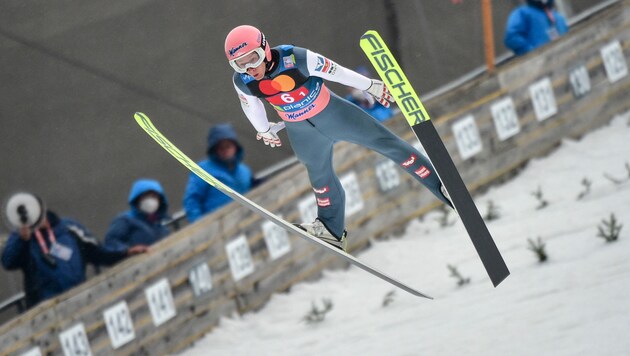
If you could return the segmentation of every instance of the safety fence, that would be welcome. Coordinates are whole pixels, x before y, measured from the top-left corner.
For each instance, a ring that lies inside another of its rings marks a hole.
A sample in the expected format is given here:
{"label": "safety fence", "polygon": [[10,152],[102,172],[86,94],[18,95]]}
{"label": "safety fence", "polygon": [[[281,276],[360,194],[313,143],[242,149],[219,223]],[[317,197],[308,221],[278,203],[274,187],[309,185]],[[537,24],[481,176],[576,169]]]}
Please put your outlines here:
{"label": "safety fence", "polygon": [[[0,354],[30,355],[61,354],[69,355],[152,354],[172,353],[185,348],[218,325],[220,318],[261,308],[273,294],[288,291],[294,284],[319,277],[323,269],[344,268],[346,263],[326,251],[287,233],[237,204],[231,205],[181,230],[154,246],[149,254],[133,257],[63,295],[43,303],[0,327]],[[567,137],[577,137],[605,123],[613,116],[630,110],[630,79],[627,65],[630,43],[630,0],[615,4],[573,28],[570,34],[540,51],[502,65],[492,74],[483,74],[425,102],[428,111],[470,190],[474,191],[512,174],[532,158],[547,153]],[[386,236],[438,206],[438,201],[393,163],[364,148],[348,144],[338,144],[335,150],[334,164],[346,191],[350,252],[355,253],[369,246],[371,239]],[[248,195],[252,200],[290,221],[311,221],[316,215],[316,204],[305,170],[300,166],[291,166]],[[415,139],[404,120],[396,117],[387,124],[395,132],[411,142]]]}

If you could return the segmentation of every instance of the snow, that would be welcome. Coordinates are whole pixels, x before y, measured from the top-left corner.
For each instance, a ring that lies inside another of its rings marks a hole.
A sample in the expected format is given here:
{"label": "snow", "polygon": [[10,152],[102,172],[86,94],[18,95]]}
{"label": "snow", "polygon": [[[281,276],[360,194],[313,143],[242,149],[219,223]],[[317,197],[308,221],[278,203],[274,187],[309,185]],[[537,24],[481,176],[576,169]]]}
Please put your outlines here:
{"label": "snow", "polygon": [[[434,212],[410,223],[403,237],[377,242],[359,258],[434,297],[433,301],[413,296],[401,290],[395,290],[392,303],[383,307],[385,296],[395,288],[354,267],[343,271],[326,272],[320,281],[295,285],[289,294],[278,294],[259,312],[222,319],[220,326],[182,354],[189,355],[531,355],[630,355],[630,193],[630,178],[625,165],[630,162],[630,113],[612,120],[610,124],[577,141],[567,140],[550,156],[534,160],[515,178],[475,198],[483,216],[490,200],[499,208],[500,218],[488,222],[488,226],[511,271],[511,275],[495,289],[489,280],[460,221],[451,216],[455,224],[442,228],[437,220],[442,213]],[[618,241],[609,243],[597,236],[598,228],[613,213],[623,227]],[[323,299],[332,300],[333,308],[321,323],[309,324],[302,319],[309,313],[313,302],[321,309]],[[545,242],[549,260],[542,264],[528,247],[528,238]],[[470,283],[459,287],[447,268],[450,263],[463,275],[471,279]],[[540,188],[549,206],[537,210],[539,201],[531,194]],[[586,177],[592,182],[589,194],[579,201],[576,197],[585,189],[581,182]],[[624,181],[616,184],[606,176]]]}

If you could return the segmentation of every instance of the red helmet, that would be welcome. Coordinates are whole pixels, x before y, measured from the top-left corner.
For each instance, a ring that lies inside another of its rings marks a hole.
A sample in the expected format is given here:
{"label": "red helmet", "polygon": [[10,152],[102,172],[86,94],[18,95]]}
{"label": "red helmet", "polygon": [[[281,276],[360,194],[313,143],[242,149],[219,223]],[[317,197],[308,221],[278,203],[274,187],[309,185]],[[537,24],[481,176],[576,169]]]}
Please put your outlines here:
{"label": "red helmet", "polygon": [[[231,66],[239,73],[245,73],[247,68],[259,66],[264,60],[271,60],[271,51],[264,34],[255,27],[248,25],[241,25],[230,31],[225,40],[225,52]],[[244,59],[241,61],[237,60]]]}

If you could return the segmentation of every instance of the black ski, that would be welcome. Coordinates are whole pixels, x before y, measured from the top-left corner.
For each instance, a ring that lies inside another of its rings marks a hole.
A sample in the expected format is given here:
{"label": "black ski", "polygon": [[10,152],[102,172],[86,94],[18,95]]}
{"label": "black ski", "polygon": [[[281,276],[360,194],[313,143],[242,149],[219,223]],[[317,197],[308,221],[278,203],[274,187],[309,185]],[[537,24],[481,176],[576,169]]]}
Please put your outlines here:
{"label": "black ski", "polygon": [[398,105],[418,139],[424,148],[445,188],[449,194],[454,206],[462,221],[485,268],[494,286],[499,285],[510,273],[471,196],[429,116],[403,71],[380,36],[376,31],[368,31],[361,37],[360,45],[381,78],[388,86]]}

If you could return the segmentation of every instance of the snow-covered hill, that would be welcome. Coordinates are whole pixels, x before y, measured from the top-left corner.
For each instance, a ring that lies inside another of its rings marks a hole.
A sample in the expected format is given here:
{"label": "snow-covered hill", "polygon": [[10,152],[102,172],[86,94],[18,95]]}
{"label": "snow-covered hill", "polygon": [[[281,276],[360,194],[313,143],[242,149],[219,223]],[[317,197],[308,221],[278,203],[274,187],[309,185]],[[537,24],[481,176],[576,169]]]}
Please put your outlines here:
{"label": "snow-covered hill", "polygon": [[[567,141],[549,157],[532,161],[516,178],[475,198],[478,208],[485,216],[490,200],[499,210],[500,218],[487,223],[511,271],[511,275],[497,289],[493,288],[460,222],[443,229],[438,221],[441,214],[437,211],[408,225],[404,237],[378,242],[360,258],[435,297],[433,301],[415,297],[397,289],[387,307],[382,306],[387,294],[393,290],[389,285],[356,268],[345,271],[327,272],[320,281],[295,285],[289,294],[276,295],[261,312],[223,319],[220,326],[183,354],[195,355],[497,355],[630,355],[630,167],[630,115],[625,115],[578,141]],[[623,226],[618,241],[609,243],[597,236],[599,227],[612,213]],[[308,324],[303,319],[309,312],[313,303],[322,308],[322,299],[329,299],[334,307],[320,323]],[[528,239],[545,242],[549,260],[542,264],[528,247]],[[446,266],[453,265],[470,283],[459,287]],[[538,210],[541,201],[531,194],[539,189],[549,206]],[[592,182],[589,193],[578,201],[577,196],[586,189],[582,182],[585,178]]]}

